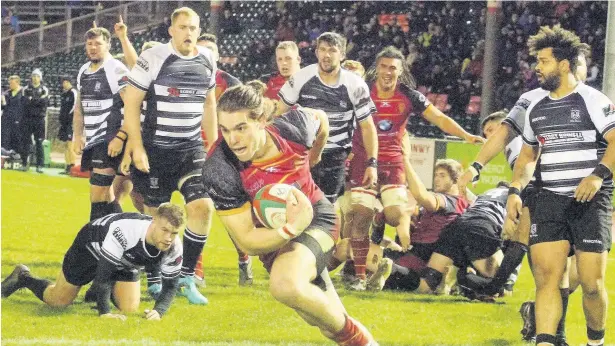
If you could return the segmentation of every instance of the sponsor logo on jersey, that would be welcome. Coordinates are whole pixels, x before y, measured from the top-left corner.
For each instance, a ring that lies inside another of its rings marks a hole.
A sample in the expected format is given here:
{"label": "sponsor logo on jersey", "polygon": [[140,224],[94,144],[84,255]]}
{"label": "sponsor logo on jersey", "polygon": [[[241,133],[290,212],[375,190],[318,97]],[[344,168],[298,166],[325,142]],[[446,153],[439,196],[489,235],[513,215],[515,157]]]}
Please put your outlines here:
{"label": "sponsor logo on jersey", "polygon": [[140,67],[145,71],[148,72],[149,70],[149,63],[145,60],[143,58],[139,58],[136,64]]}
{"label": "sponsor logo on jersey", "polygon": [[340,101],[340,107],[345,108],[347,107],[347,103],[344,101]]}
{"label": "sponsor logo on jersey", "polygon": [[576,109],[572,109],[571,112],[571,122],[581,122],[581,119],[580,110]]}
{"label": "sponsor logo on jersey", "polygon": [[174,260],[168,263],[167,262],[167,266],[174,266],[181,265],[183,260],[183,256],[181,255]]}
{"label": "sponsor logo on jersey", "polygon": [[530,237],[537,237],[537,225],[535,224],[531,224],[530,231]]}
{"label": "sponsor logo on jersey", "polygon": [[539,116],[541,117],[537,117],[532,119],[532,123],[539,121],[546,120],[546,117],[544,116]]}
{"label": "sponsor logo on jersey", "polygon": [[195,89],[179,88],[170,87],[166,90],[169,94],[169,96],[178,97],[187,97],[194,96],[202,94],[205,94],[202,92],[198,92],[200,91]]}
{"label": "sponsor logo on jersey", "polygon": [[128,243],[125,237],[119,227],[117,228],[116,228],[112,231],[112,235],[116,238],[118,242],[122,247],[125,250],[127,247]]}
{"label": "sponsor logo on jersey", "polygon": [[159,187],[159,178],[155,177],[150,177],[150,188],[154,189],[158,189]]}
{"label": "sponsor logo on jersey", "polygon": [[603,108],[603,112],[606,118],[607,117],[613,115],[615,115],[615,105],[613,104],[609,104]]}
{"label": "sponsor logo on jersey", "polygon": [[386,101],[381,101],[380,106],[383,107],[389,107],[391,106],[390,102]]}
{"label": "sponsor logo on jersey", "polygon": [[259,179],[247,187],[246,191],[250,194],[255,194],[261,188],[265,185],[265,181],[263,179]]}
{"label": "sponsor logo on jersey", "polygon": [[83,108],[100,108],[101,106],[101,102],[99,101],[82,101],[82,104]]}
{"label": "sponsor logo on jersey", "polygon": [[303,98],[312,99],[317,99],[317,97],[312,95],[303,94],[302,96]]}
{"label": "sponsor logo on jersey", "polygon": [[378,122],[378,128],[382,131],[389,131],[392,129],[393,125],[393,124],[390,120],[386,119],[385,119]]}
{"label": "sponsor logo on jersey", "polygon": [[602,244],[602,241],[598,240],[588,239],[583,239],[583,243],[596,244]]}
{"label": "sponsor logo on jersey", "polygon": [[550,133],[539,136],[543,138],[543,141],[549,141],[550,144],[566,143],[577,142],[582,142],[584,139],[582,132],[578,131],[576,132],[564,132]]}

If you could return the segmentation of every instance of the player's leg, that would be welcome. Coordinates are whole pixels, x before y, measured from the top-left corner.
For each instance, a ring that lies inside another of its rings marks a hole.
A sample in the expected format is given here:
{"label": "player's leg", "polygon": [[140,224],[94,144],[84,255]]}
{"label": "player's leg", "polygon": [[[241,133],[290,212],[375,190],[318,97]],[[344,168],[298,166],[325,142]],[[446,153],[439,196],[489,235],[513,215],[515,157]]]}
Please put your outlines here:
{"label": "player's leg", "polygon": [[[329,280],[327,271],[323,269],[320,280],[320,287],[312,282],[317,278],[317,260],[313,251],[305,245],[297,242],[291,242],[284,248],[280,252],[276,258],[271,269],[270,284],[270,291],[275,299],[295,310],[306,322],[319,328],[324,335],[341,344],[345,341],[347,342],[354,337],[357,341],[348,343],[348,345],[366,345],[369,341],[369,336],[358,328],[356,323],[348,318],[345,310],[338,297],[332,297],[332,293],[328,294],[322,289],[334,290],[331,284],[326,284]],[[331,245],[324,245],[329,248],[334,245],[331,239]],[[320,267],[324,268],[324,257],[322,263]],[[318,243],[314,239],[312,244]]]}
{"label": "player's leg", "polygon": [[536,301],[535,306],[537,345],[543,342],[548,342],[554,340],[558,324],[562,315],[562,301],[559,294],[559,284],[566,264],[566,260],[570,245],[567,240],[562,240],[558,241],[546,242],[534,244],[530,247],[533,274],[535,279],[536,287]]}
{"label": "player's leg", "polygon": [[35,120],[34,129],[34,135],[36,154],[37,159],[36,164],[37,166],[36,171],[41,174],[44,171],[42,169],[44,165],[44,153],[43,142],[45,139],[45,118]]}
{"label": "player's leg", "polygon": [[121,212],[121,208],[117,205],[113,203],[115,197],[111,188],[119,162],[121,158],[120,156],[112,158],[107,155],[107,145],[102,143],[86,149],[82,156],[82,170],[91,170],[92,172],[90,179],[90,195],[91,207],[90,220],[94,220],[109,214]]}
{"label": "player's leg", "polygon": [[355,290],[365,290],[367,276],[366,275],[366,265],[370,244],[369,231],[374,215],[374,206],[376,191],[359,187],[354,187],[351,191],[352,218],[351,235],[350,241],[353,255],[355,273],[357,281],[347,286],[348,289]]}
{"label": "player's leg", "polygon": [[404,169],[403,164],[390,164],[379,166],[379,182],[381,185],[380,191],[382,204],[383,204],[386,223],[396,228],[396,232],[402,247],[407,248],[410,244],[410,230],[411,216],[408,209],[409,202]]}
{"label": "player's leg", "polygon": [[32,139],[33,131],[32,121],[23,118],[21,126],[21,131],[20,152],[22,163],[22,170],[27,172],[28,168],[28,160],[32,143]]}
{"label": "player's leg", "polygon": [[120,175],[115,175],[112,185],[113,195],[114,195],[114,199],[112,203],[116,204],[121,207],[121,202],[127,195],[131,193],[133,186],[130,176]]}
{"label": "player's leg", "polygon": [[427,265],[420,273],[420,283],[417,292],[424,294],[435,293],[438,287],[441,283],[450,266],[454,263],[453,259],[439,253],[434,252],[431,256]]}
{"label": "player's leg", "polygon": [[608,297],[605,285],[606,268],[608,251],[597,253],[577,250],[576,249],[577,269],[583,294],[583,308],[586,320],[588,341],[593,344],[598,345],[604,342],[604,337],[606,325]]}
{"label": "player's leg", "polygon": [[[48,305],[54,307],[65,307],[71,304],[77,296],[81,288],[81,286],[74,285],[68,282],[63,271],[61,271],[58,275],[56,282],[47,286],[44,291],[42,300]],[[37,283],[33,282],[27,287],[31,290],[38,296],[36,292],[36,285],[42,286],[43,282]]]}

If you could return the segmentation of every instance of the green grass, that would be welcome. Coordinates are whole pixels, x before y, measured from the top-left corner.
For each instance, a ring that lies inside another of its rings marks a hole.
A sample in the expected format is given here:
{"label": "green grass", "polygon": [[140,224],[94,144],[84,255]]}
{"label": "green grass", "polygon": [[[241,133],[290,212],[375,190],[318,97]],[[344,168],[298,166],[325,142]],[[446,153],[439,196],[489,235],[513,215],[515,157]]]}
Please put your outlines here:
{"label": "green grass", "polygon": [[[267,275],[255,259],[255,285],[250,288],[237,287],[236,255],[230,241],[216,220],[205,251],[205,266],[207,287],[202,290],[211,301],[207,307],[190,306],[184,298],[178,298],[161,322],[144,321],[140,315],[130,316],[126,322],[99,319],[90,305],[82,303],[84,289],[73,306],[64,310],[54,310],[41,303],[29,291],[23,290],[2,301],[2,345],[77,344],[108,345],[184,345],[188,344],[211,345],[331,345],[315,328],[307,325],[291,310],[274,301],[267,292]],[[351,293],[342,289],[338,290],[349,313],[367,326],[382,345],[520,345],[521,320],[517,311],[522,301],[533,299],[533,282],[526,264],[522,271],[514,296],[492,305],[467,301],[458,297],[434,297],[397,293]],[[80,227],[87,221],[89,213],[88,180],[8,171],[2,171],[2,256],[2,278],[9,274],[17,263],[27,264],[35,275],[54,279],[61,267],[62,258]],[[578,292],[571,296],[568,316],[567,333],[571,346],[585,342],[585,328],[580,296]],[[611,253],[608,270],[609,299],[615,302],[615,256]],[[143,287],[142,310],[153,306]],[[615,343],[615,327],[607,330],[607,341]],[[615,312],[611,306],[609,320],[611,327]],[[125,209],[132,210],[128,200]]]}

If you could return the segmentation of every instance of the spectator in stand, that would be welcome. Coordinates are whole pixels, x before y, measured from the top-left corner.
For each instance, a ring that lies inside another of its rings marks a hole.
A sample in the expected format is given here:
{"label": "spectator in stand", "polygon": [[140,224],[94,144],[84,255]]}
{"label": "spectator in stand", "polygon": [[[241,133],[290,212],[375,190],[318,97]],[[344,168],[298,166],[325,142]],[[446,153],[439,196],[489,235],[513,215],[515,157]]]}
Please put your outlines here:
{"label": "spectator in stand", "polygon": [[65,156],[64,154],[66,164],[65,171],[60,173],[61,174],[69,175],[71,170],[75,163],[75,156],[72,145],[73,129],[72,125],[74,112],[77,100],[77,91],[73,86],[70,77],[62,77],[62,84],[63,92],[61,98],[61,103],[59,119],[60,127],[58,134],[58,139],[61,141],[66,143]]}
{"label": "spectator in stand", "polygon": [[234,17],[229,9],[225,9],[223,15],[222,21],[220,23],[220,34],[228,35],[229,34],[239,34],[242,28],[240,26],[238,20]]}
{"label": "spectator in stand", "polygon": [[40,69],[36,69],[32,72],[31,79],[31,83],[24,89],[25,105],[25,110],[22,125],[22,152],[20,153],[23,165],[22,170],[27,172],[28,158],[33,135],[34,137],[36,152],[36,172],[43,173],[42,169],[44,162],[43,140],[45,139],[45,121],[48,102],[49,91],[47,87],[42,84],[42,73]]}
{"label": "spectator in stand", "polygon": [[590,86],[594,88],[596,88],[600,90],[602,87],[602,78],[600,75],[600,70],[597,64],[591,58],[587,58],[588,74],[587,78],[585,82]]}
{"label": "spectator in stand", "polygon": [[2,118],[0,122],[1,126],[1,147],[11,152],[17,152],[21,150],[21,137],[20,133],[21,129],[21,124],[24,114],[24,109],[25,99],[23,89],[20,84],[21,78],[17,75],[12,75],[8,78],[9,86],[9,90],[2,94]]}

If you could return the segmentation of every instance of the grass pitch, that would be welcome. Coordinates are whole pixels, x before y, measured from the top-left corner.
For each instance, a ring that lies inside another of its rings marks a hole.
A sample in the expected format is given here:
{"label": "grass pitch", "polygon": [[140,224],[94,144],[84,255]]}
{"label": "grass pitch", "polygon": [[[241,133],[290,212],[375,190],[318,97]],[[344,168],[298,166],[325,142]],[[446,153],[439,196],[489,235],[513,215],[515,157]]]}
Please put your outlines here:
{"label": "grass pitch", "polygon": [[[82,302],[84,289],[73,306],[63,310],[55,310],[44,305],[27,290],[20,291],[1,302],[2,345],[47,345],[51,344],[78,345],[302,345],[332,345],[314,328],[307,325],[291,310],[276,302],[267,292],[267,275],[258,260],[254,258],[255,284],[249,288],[237,287],[236,253],[227,235],[216,219],[205,250],[204,261],[207,285],[202,291],[210,301],[209,306],[192,306],[179,296],[161,322],[147,321],[134,314],[125,322],[100,319],[90,305]],[[492,304],[470,302],[460,297],[434,297],[389,292],[377,293],[350,293],[339,287],[339,293],[349,313],[368,327],[381,345],[523,345],[520,339],[521,320],[517,310],[523,301],[533,298],[533,282],[528,267],[524,265],[513,296]],[[88,180],[2,170],[1,277],[6,277],[17,263],[27,264],[35,275],[53,280],[61,268],[63,256],[89,215]],[[585,344],[585,328],[580,291],[570,297],[567,325],[568,342],[572,345]],[[614,315],[615,293],[615,255],[611,253],[607,270],[607,284],[610,302],[607,342],[615,343]],[[153,302],[147,297],[143,280],[141,310],[153,307]],[[134,210],[127,199],[124,204],[125,210]],[[182,203],[176,195],[174,201]]]}

